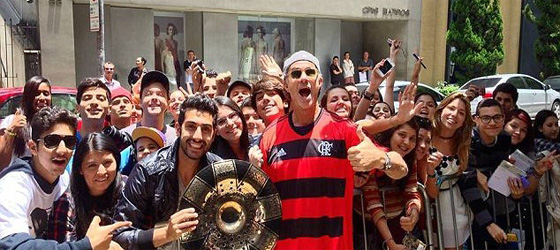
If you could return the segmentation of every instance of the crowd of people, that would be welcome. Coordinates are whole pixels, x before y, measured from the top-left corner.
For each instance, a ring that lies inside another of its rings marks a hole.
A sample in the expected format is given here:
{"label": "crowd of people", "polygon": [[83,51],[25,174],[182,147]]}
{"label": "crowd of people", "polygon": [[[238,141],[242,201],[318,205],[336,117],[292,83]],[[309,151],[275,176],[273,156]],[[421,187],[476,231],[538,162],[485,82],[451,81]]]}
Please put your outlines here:
{"label": "crowd of people", "polygon": [[[299,51],[289,56],[280,67],[273,57],[263,54],[258,60],[263,78],[255,82],[231,81],[231,75],[210,70],[191,51],[185,69],[187,88],[172,89],[165,73],[145,69],[146,59],[138,57],[128,77],[130,91],[113,78],[114,63],[104,63],[104,77],[87,78],[78,83],[76,113],[52,105],[51,82],[43,76],[31,77],[24,86],[21,108],[0,123],[0,249],[135,249],[174,248],[183,234],[197,229],[199,212],[194,208],[178,209],[182,196],[193,177],[204,167],[223,159],[235,159],[247,161],[265,171],[277,189],[282,201],[282,220],[275,249],[363,249],[411,249],[405,239],[425,240],[426,208],[417,183],[423,184],[430,198],[438,201],[441,213],[438,218],[444,248],[505,249],[511,246],[508,234],[527,218],[519,214],[518,205],[544,206],[536,196],[548,171],[551,182],[560,183],[560,168],[555,165],[560,150],[558,118],[551,110],[541,110],[533,122],[526,112],[516,107],[518,92],[511,84],[501,84],[494,91],[492,99],[484,99],[472,113],[470,102],[479,93],[472,88],[466,93],[452,93],[439,103],[430,93],[416,93],[423,58],[416,61],[409,83],[394,101],[393,88],[396,76],[394,68],[386,74],[377,74],[385,59],[375,65],[366,52],[356,67],[368,79],[369,85],[361,94],[354,84],[354,65],[346,51],[342,67],[336,55],[330,68],[333,84],[320,96],[324,81],[319,60],[309,52]],[[487,180],[504,160],[514,163],[510,155],[517,150],[535,162],[524,177],[507,179],[510,196],[490,190]],[[388,58],[396,65],[402,41],[393,40]],[[547,204],[556,208],[560,205],[558,193],[552,193]],[[364,211],[355,197],[355,191],[363,193]],[[545,238],[537,231],[525,230],[525,236]],[[386,91],[384,98],[378,87],[383,81]],[[360,222],[363,216],[366,220],[365,233]],[[556,226],[550,229],[560,236],[560,229]],[[542,239],[534,247],[543,248]],[[173,119],[166,121],[166,112]]]}

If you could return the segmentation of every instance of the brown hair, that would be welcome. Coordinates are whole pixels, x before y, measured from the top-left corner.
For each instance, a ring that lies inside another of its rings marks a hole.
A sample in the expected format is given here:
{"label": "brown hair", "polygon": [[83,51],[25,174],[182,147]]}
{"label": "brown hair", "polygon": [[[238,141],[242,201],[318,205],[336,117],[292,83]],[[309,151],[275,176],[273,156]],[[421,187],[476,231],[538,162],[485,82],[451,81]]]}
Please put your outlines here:
{"label": "brown hair", "polygon": [[462,126],[455,131],[453,138],[452,150],[458,155],[460,163],[459,174],[467,168],[471,141],[471,134],[474,123],[471,114],[470,103],[465,94],[459,92],[455,92],[443,99],[436,109],[434,117],[432,135],[440,135],[442,127],[441,122],[441,116],[443,109],[447,107],[450,103],[456,99],[460,99],[464,103],[465,107],[465,119]]}

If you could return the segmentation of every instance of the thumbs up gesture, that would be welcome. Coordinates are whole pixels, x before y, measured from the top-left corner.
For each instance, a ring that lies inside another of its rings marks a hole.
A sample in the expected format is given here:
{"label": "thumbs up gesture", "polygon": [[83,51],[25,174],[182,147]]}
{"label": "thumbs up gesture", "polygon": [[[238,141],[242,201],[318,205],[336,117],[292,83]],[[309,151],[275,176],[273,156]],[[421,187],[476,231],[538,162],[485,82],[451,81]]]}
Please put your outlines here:
{"label": "thumbs up gesture", "polygon": [[384,166],[385,152],[373,144],[370,138],[365,135],[362,129],[361,124],[357,129],[357,135],[360,140],[359,144],[348,149],[348,159],[352,166],[354,171],[358,172],[362,172],[369,171],[375,168],[380,169]]}
{"label": "thumbs up gesture", "polygon": [[111,244],[113,233],[116,230],[123,227],[128,227],[132,225],[132,223],[127,221],[128,222],[117,222],[113,224],[105,226],[100,226],[101,220],[99,216],[95,216],[90,224],[85,237],[88,237],[92,248],[94,250],[106,249],[110,249],[110,246],[114,248],[115,246]]}

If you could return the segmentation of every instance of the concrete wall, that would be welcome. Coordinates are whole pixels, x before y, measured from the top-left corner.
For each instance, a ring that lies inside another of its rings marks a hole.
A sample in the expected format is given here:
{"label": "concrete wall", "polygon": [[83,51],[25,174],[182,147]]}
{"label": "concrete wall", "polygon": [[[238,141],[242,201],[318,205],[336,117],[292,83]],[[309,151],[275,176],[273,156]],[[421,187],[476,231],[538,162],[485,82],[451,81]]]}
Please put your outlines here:
{"label": "concrete wall", "polygon": [[[12,40],[9,31],[10,28],[8,24],[5,23],[3,18],[0,18],[0,40],[0,54],[2,62],[4,65],[0,70],[0,87],[8,87],[23,86],[27,80],[25,74],[25,60],[23,51],[23,47],[17,39]],[[7,37],[5,32],[2,31],[8,30]]]}
{"label": "concrete wall", "polygon": [[315,21],[315,56],[319,59],[321,70],[324,80],[323,89],[327,89],[330,85],[330,76],[329,67],[332,61],[332,57],[340,54],[341,20],[317,19]]}
{"label": "concrete wall", "polygon": [[237,79],[237,65],[239,64],[238,53],[238,38],[237,31],[238,19],[236,14],[208,13],[203,13],[203,38],[204,44],[203,48],[204,54],[204,59],[206,66],[220,72],[230,71],[232,74],[232,79]]}
{"label": "concrete wall", "polygon": [[106,47],[111,47],[111,50],[106,53],[106,61],[112,61],[115,65],[116,71],[119,81],[123,87],[128,87],[127,77],[131,69],[136,66],[135,61],[137,57],[142,56],[147,59],[147,69],[154,70],[154,59],[153,28],[153,10],[143,9],[121,8],[111,7],[110,11],[112,20],[110,23],[111,37],[107,39]]}
{"label": "concrete wall", "polygon": [[422,1],[421,37],[420,56],[424,57],[424,61],[427,66],[427,69],[422,69],[420,76],[420,82],[428,84],[434,84],[445,79],[446,53],[446,42],[447,18],[449,5],[449,0],[432,0],[430,1]]}
{"label": "concrete wall", "polygon": [[41,56],[42,74],[50,80],[55,85],[75,87],[76,72],[75,71],[75,59],[73,19],[73,0],[62,0],[60,4],[52,3],[49,1],[38,1],[39,17],[39,24],[41,48]]}
{"label": "concrete wall", "polygon": [[355,68],[355,72],[357,72],[357,64],[362,57],[363,49],[363,43],[362,45],[363,37],[363,26],[362,22],[341,21],[341,29],[340,54],[341,62],[343,59],[343,54],[346,50],[349,52]]}
{"label": "concrete wall", "polygon": [[[358,19],[366,20],[377,19],[407,19],[404,17],[384,15],[381,10],[377,15],[363,13],[363,7],[393,8],[406,9],[410,1],[419,1],[417,0],[366,0],[336,1],[310,0],[306,1],[296,0],[272,1],[252,0],[235,1],[229,0],[197,1],[173,0],[105,0],[105,3],[115,6],[131,7],[136,8],[139,6],[161,10],[170,11],[196,11],[232,13],[256,15],[300,16],[319,18]],[[73,0],[78,3],[86,3],[90,0]]]}
{"label": "concrete wall", "polygon": [[203,17],[202,12],[188,12],[185,14],[186,30],[186,51],[190,50],[194,50],[198,57],[204,59],[204,53],[203,55],[204,50],[203,30]]}
{"label": "concrete wall", "polygon": [[[90,32],[89,27],[89,5],[79,4],[75,4],[73,8],[74,14],[74,35],[75,33],[74,44],[75,48],[79,48],[75,54],[75,60],[76,64],[75,69],[76,74],[75,78],[76,84],[86,77],[96,77],[100,76],[99,53],[97,49],[97,32]],[[106,23],[110,23],[111,17],[110,7],[105,5],[105,17]],[[111,27],[107,24],[105,31],[106,37],[106,41],[110,41]],[[106,43],[106,54],[111,51],[110,43]]]}
{"label": "concrete wall", "polygon": [[497,69],[497,73],[503,74],[508,73],[518,73],[520,40],[521,20],[522,0],[510,0],[508,1],[500,1],[500,10],[502,15],[503,25],[503,41],[505,54],[504,61]]}

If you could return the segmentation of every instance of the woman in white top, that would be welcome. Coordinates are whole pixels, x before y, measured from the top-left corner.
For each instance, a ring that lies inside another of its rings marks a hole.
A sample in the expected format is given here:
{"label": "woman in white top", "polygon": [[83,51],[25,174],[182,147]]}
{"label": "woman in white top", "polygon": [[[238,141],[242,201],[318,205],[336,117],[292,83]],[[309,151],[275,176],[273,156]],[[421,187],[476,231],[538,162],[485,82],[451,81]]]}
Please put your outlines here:
{"label": "woman in white top", "polygon": [[355,83],[354,78],[354,65],[350,58],[350,56],[349,52],[345,52],[344,55],[344,57],[342,65],[344,73],[344,83],[346,84],[350,83],[354,84]]}
{"label": "woman in white top", "polygon": [[432,145],[431,154],[428,158],[428,165],[426,187],[428,193],[431,198],[438,199],[441,212],[441,216],[443,231],[443,241],[445,249],[456,249],[457,246],[462,246],[466,241],[470,234],[469,229],[471,223],[469,217],[470,210],[462,197],[457,183],[457,179],[467,167],[469,151],[471,142],[471,134],[473,123],[470,110],[470,103],[464,94],[456,92],[447,97],[440,103],[436,109],[434,117],[432,135]]}
{"label": "woman in white top", "polygon": [[24,87],[22,96],[20,109],[17,110],[15,114],[6,117],[0,124],[0,170],[2,170],[11,164],[15,159],[31,155],[26,143],[30,138],[31,131],[28,125],[35,113],[42,108],[51,106],[51,85],[48,79],[41,76],[34,76],[27,81]]}

